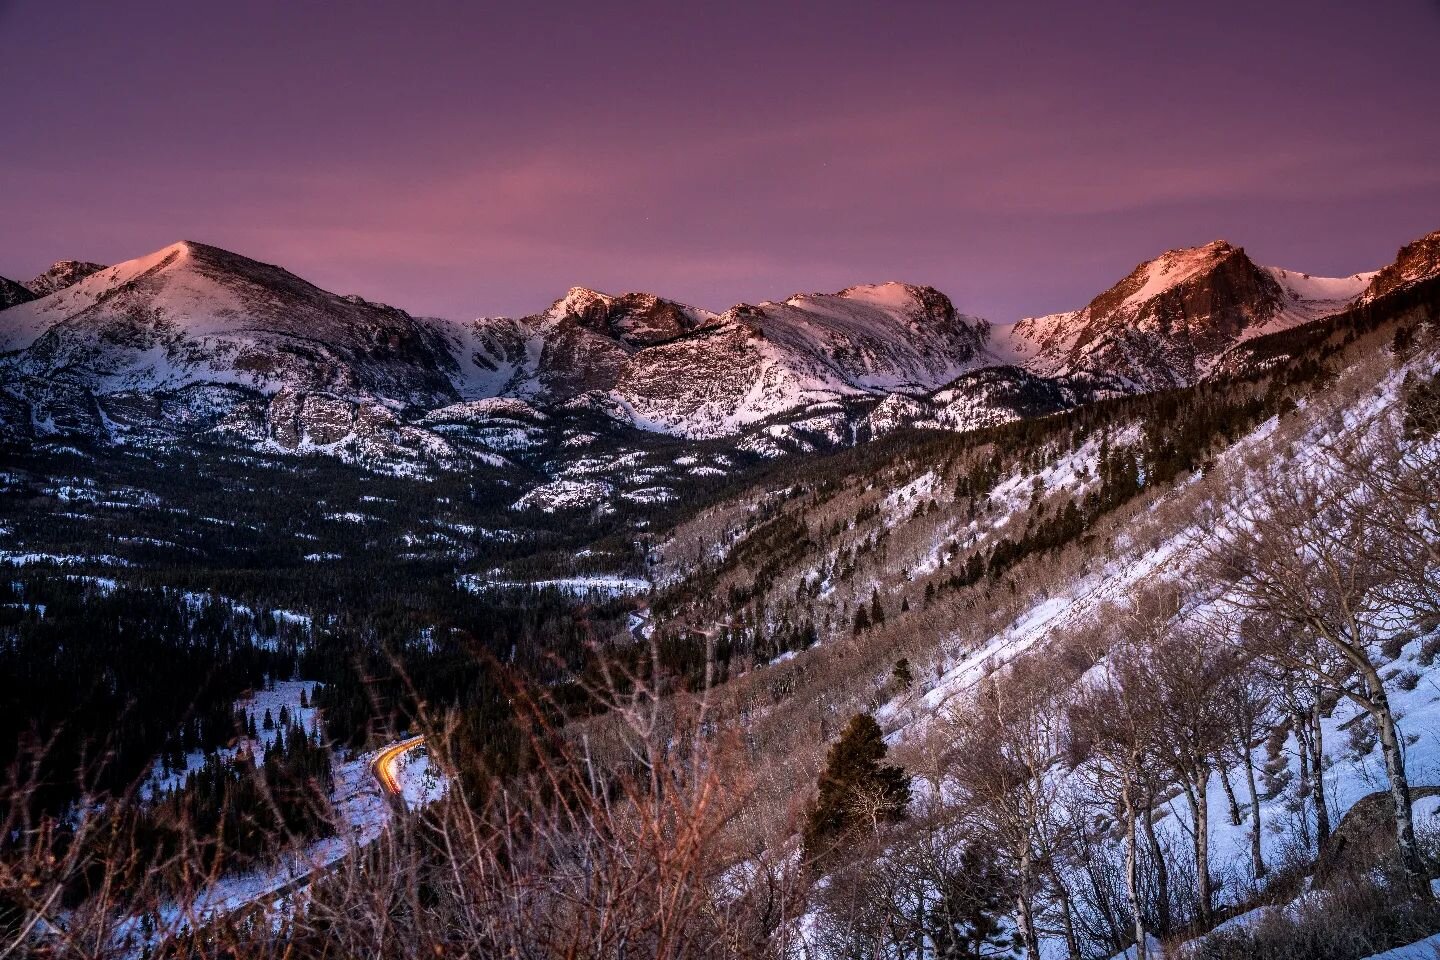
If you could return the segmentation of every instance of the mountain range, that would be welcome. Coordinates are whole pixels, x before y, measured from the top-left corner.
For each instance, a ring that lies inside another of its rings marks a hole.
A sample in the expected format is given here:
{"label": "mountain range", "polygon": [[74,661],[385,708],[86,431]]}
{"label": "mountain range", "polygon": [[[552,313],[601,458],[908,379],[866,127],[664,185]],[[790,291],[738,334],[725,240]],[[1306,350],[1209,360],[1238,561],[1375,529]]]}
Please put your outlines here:
{"label": "mountain range", "polygon": [[964,430],[1057,411],[1097,398],[1194,384],[1222,366],[1238,345],[1318,320],[1440,274],[1439,231],[1407,245],[1384,270],[1330,279],[1254,263],[1242,248],[1223,241],[1165,253],[1141,264],[1078,310],[998,325],[960,311],[933,287],[890,282],[733,307],[719,314],[643,292],[613,295],[576,287],[536,316],[455,321],[413,316],[400,309],[322,290],[286,270],[189,240],[114,266],[63,260],[24,285],[0,278],[0,433],[12,443],[81,438],[141,445],[198,439],[273,453],[319,453],[393,472],[521,466],[554,481],[578,451],[598,439],[666,435],[688,441],[720,439],[759,456],[848,444],[900,428]]}

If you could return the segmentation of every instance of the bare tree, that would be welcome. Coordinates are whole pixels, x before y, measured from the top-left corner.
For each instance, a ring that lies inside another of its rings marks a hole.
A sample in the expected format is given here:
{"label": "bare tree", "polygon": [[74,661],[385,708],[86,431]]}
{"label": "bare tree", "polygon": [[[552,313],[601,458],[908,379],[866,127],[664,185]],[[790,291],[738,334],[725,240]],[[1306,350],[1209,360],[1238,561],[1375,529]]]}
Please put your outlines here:
{"label": "bare tree", "polygon": [[1080,693],[1067,712],[1068,749],[1073,764],[1088,775],[1097,794],[1112,800],[1120,813],[1125,840],[1125,889],[1132,920],[1132,931],[1139,960],[1147,957],[1145,924],[1140,878],[1138,834],[1137,826],[1142,816],[1148,819],[1150,796],[1146,788],[1147,768],[1152,760],[1157,725],[1153,701],[1144,689],[1143,648],[1124,641],[1111,649],[1107,672],[1102,680]]}
{"label": "bare tree", "polygon": [[1261,841],[1263,828],[1253,753],[1258,741],[1265,736],[1272,724],[1274,698],[1267,676],[1260,670],[1257,661],[1242,664],[1230,673],[1223,695],[1227,723],[1225,745],[1230,756],[1244,771],[1247,790],[1251,865],[1252,875],[1258,880],[1267,874]]}
{"label": "bare tree", "polygon": [[1232,585],[1228,597],[1239,610],[1271,618],[1277,626],[1253,652],[1279,665],[1302,672],[1326,690],[1344,696],[1366,711],[1376,725],[1390,783],[1397,841],[1402,864],[1416,897],[1431,898],[1411,816],[1411,798],[1399,732],[1380,668],[1383,662],[1378,647],[1389,623],[1385,592],[1391,581],[1375,559],[1396,549],[1394,538],[1374,522],[1373,512],[1334,482],[1328,472],[1296,466],[1241,505],[1235,520],[1216,533],[1210,556],[1217,569]]}
{"label": "bare tree", "polygon": [[1159,723],[1166,733],[1157,740],[1158,749],[1179,781],[1191,814],[1191,836],[1199,899],[1199,921],[1206,930],[1211,926],[1213,905],[1209,864],[1209,820],[1208,785],[1225,740],[1227,721],[1225,692],[1237,668],[1236,658],[1228,648],[1212,645],[1200,630],[1178,627],[1171,622],[1170,630],[1149,649],[1148,667]]}
{"label": "bare tree", "polygon": [[1036,896],[1049,872],[1047,849],[1054,832],[1058,797],[1050,775],[1063,749],[1060,722],[1064,707],[1064,687],[1045,678],[1044,674],[1024,660],[1007,673],[992,678],[982,685],[973,703],[952,716],[950,731],[955,739],[949,767],[965,796],[972,833],[983,838],[1002,857],[1013,879],[1017,925],[1028,956],[1039,957],[1039,940],[1036,923]]}
{"label": "bare tree", "polygon": [[1440,624],[1440,482],[1440,408],[1428,404],[1401,417],[1399,410],[1388,409],[1370,422],[1349,431],[1326,451],[1350,484],[1360,491],[1360,504],[1367,522],[1383,532],[1384,549],[1370,551],[1368,561],[1381,576],[1381,590],[1388,601],[1431,629]]}

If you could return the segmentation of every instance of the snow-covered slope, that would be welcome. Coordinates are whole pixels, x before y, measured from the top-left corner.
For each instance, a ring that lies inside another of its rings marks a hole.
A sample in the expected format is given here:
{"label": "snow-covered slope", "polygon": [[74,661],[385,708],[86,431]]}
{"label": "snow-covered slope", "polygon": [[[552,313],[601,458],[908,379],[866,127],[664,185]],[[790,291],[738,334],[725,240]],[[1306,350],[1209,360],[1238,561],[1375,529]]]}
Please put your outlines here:
{"label": "snow-covered slope", "polygon": [[1301,272],[1255,265],[1242,249],[1220,240],[1200,247],[1172,250],[1141,265],[1081,310],[1025,319],[996,332],[995,355],[1044,376],[1084,373],[1114,375],[1138,390],[1185,385],[1205,376],[1223,352],[1246,340],[1307,323],[1342,310],[1365,290],[1375,274],[1358,274],[1343,278],[1317,278]]}
{"label": "snow-covered slope", "polygon": [[554,401],[595,393],[619,415],[640,428],[696,438],[732,435],[762,420],[818,402],[849,396],[928,392],[986,361],[982,349],[989,329],[986,321],[958,314],[949,300],[933,288],[890,283],[852,287],[833,295],[800,294],[785,301],[736,306],[721,316],[642,292],[616,296],[576,287],[544,313],[523,319],[489,318],[441,327],[457,359],[456,389],[463,397],[505,396]]}
{"label": "snow-covered slope", "polygon": [[195,242],[180,242],[144,257],[105,269],[52,294],[8,310],[0,320],[0,353],[8,373],[45,378],[63,375],[96,392],[171,390],[199,383],[235,384],[271,394],[285,388],[335,391],[347,396],[368,393],[400,402],[432,405],[455,398],[448,377],[453,361],[430,329],[394,308],[327,293],[282,269]]}
{"label": "snow-covered slope", "polygon": [[989,329],[987,321],[957,313],[949,299],[932,288],[888,283],[853,287],[832,295],[798,295],[785,301],[738,306],[695,334],[642,351],[628,364],[614,392],[638,425],[691,437],[726,436],[781,413],[848,396],[926,393],[985,363],[983,348]]}

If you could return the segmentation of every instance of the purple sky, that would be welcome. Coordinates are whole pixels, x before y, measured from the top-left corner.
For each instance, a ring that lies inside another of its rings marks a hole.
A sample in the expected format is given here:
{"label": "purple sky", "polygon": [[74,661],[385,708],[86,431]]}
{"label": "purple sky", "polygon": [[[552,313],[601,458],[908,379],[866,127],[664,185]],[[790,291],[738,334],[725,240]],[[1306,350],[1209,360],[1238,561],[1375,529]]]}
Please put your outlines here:
{"label": "purple sky", "polygon": [[58,258],[125,260],[185,237],[282,264],[322,286],[446,316],[534,312],[577,283],[613,291],[645,289],[712,308],[884,278],[934,284],[964,309],[1002,321],[1076,306],[1161,249],[1227,237],[1264,263],[1339,275],[1384,264],[1402,242],[1440,227],[1440,4],[1433,0],[1203,2],[879,2],[659,4],[237,0],[233,3],[147,0],[0,0],[0,274],[24,280]]}

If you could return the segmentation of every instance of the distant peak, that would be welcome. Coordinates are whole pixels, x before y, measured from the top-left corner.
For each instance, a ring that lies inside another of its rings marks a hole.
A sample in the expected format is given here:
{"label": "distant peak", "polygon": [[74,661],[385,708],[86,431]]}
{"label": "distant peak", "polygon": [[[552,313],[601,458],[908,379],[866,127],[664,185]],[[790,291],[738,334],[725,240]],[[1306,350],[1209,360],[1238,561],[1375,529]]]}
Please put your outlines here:
{"label": "distant peak", "polygon": [[71,259],[57,260],[46,270],[23,285],[38,297],[43,297],[72,285],[106,268],[103,264]]}
{"label": "distant peak", "polygon": [[1175,248],[1168,250],[1148,263],[1186,261],[1194,261],[1220,258],[1243,250],[1224,239],[1217,239],[1204,244],[1190,247]]}
{"label": "distant peak", "polygon": [[557,317],[582,314],[598,305],[608,304],[615,298],[606,293],[582,286],[574,286],[569,289],[565,296],[556,301],[551,308],[551,313]]}
{"label": "distant peak", "polygon": [[106,265],[72,259],[62,259],[54,262],[46,272],[53,272],[82,270],[93,272],[104,269]]}
{"label": "distant peak", "polygon": [[839,292],[838,296],[850,299],[877,302],[897,302],[907,299],[914,299],[922,289],[914,285],[898,281],[891,280],[878,283],[871,283],[852,285]]}

